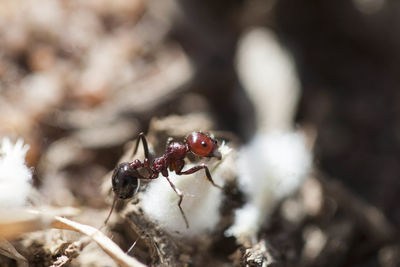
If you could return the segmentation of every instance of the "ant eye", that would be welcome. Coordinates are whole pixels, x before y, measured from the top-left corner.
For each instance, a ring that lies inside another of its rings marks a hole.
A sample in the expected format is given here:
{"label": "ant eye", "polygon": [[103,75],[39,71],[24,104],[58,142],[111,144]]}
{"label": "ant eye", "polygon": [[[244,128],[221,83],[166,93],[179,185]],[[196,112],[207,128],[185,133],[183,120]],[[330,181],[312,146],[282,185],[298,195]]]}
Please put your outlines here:
{"label": "ant eye", "polygon": [[206,147],[207,145],[205,141],[202,141],[201,144],[203,147]]}

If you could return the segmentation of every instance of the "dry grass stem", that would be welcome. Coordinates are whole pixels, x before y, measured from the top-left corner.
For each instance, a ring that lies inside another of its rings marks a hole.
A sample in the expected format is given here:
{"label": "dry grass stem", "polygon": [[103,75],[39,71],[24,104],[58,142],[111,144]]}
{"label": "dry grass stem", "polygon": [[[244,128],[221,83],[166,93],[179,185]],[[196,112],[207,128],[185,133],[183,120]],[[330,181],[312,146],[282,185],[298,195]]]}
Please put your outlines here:
{"label": "dry grass stem", "polygon": [[121,266],[127,266],[142,267],[146,266],[134,258],[129,256],[123,252],[119,246],[118,246],[110,239],[100,231],[93,227],[75,222],[68,219],[57,216],[55,216],[51,226],[58,229],[60,229],[76,231],[83,234],[88,236],[94,241],[111,257]]}

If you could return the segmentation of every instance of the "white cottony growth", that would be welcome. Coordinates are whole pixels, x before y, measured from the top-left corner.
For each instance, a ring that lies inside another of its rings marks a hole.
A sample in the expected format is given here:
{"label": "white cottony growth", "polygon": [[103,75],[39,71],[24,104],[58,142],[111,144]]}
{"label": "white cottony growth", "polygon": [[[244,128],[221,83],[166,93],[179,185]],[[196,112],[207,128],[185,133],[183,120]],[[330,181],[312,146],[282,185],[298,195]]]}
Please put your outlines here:
{"label": "white cottony growth", "polygon": [[[183,194],[182,206],[189,223],[189,228],[186,228],[184,220],[177,205],[179,198],[173,190],[166,179],[162,176],[150,183],[147,189],[141,196],[141,205],[146,216],[155,221],[164,229],[173,234],[189,237],[199,235],[208,231],[212,231],[219,221],[220,217],[219,210],[223,195],[223,191],[213,186],[207,179],[204,170],[200,170],[195,173],[190,175],[177,175],[173,172],[169,172],[169,178]],[[223,186],[224,181],[223,176],[223,161],[214,172],[212,167],[220,162],[213,160],[212,159],[208,165],[213,179],[216,184]],[[220,151],[224,159],[230,150],[227,146],[221,145]],[[183,168],[186,170],[197,165],[188,164]]]}
{"label": "white cottony growth", "polygon": [[277,36],[271,31],[265,28],[256,28],[246,31],[241,37],[238,46],[238,50],[236,58],[236,65],[239,77],[256,110],[257,123],[260,130],[289,130],[292,126],[300,89],[300,84],[292,57],[283,47],[278,41]]}
{"label": "white cottony growth", "polygon": [[311,166],[311,154],[306,148],[304,135],[292,131],[296,108],[300,91],[300,85],[293,58],[279,42],[277,37],[272,31],[265,28],[254,28],[244,33],[239,42],[236,63],[239,77],[255,108],[258,127],[256,135],[252,141],[241,149],[238,154],[238,180],[239,188],[245,193],[247,200],[246,204],[240,209],[236,210],[234,224],[226,231],[226,235],[234,235],[237,239],[254,240],[261,224],[266,220],[280,200],[297,190],[303,182]]}
{"label": "white cottony growth", "polygon": [[300,133],[269,133],[271,134],[256,135],[254,139],[247,145],[243,147],[239,153],[238,162],[238,177],[239,186],[244,192],[247,198],[247,202],[245,206],[236,211],[234,225],[225,233],[228,235],[233,235],[239,238],[244,236],[254,238],[257,233],[259,228],[268,215],[272,212],[277,203],[283,198],[297,190],[304,180],[309,171],[311,164],[311,156],[305,145],[305,137]]}
{"label": "white cottony growth", "polygon": [[0,147],[0,208],[11,208],[24,206],[31,188],[31,181],[32,175],[30,169],[25,164],[25,157],[28,150],[29,146],[25,144],[21,138],[14,144],[7,138],[3,138]]}
{"label": "white cottony growth", "polygon": [[[147,190],[141,197],[141,202],[144,213],[151,219],[157,221],[160,226],[172,233],[176,231],[180,232],[185,235],[195,235],[205,231],[210,230],[215,226],[219,219],[219,204],[221,201],[221,190],[212,186],[206,179],[204,171],[199,171],[191,175],[180,176],[170,172],[169,177],[176,187],[183,192],[184,197],[181,205],[189,222],[190,228],[187,230],[183,218],[177,205],[179,198],[170,186],[166,179],[163,176],[156,180],[152,181]],[[195,165],[188,165],[187,168],[193,167]]]}

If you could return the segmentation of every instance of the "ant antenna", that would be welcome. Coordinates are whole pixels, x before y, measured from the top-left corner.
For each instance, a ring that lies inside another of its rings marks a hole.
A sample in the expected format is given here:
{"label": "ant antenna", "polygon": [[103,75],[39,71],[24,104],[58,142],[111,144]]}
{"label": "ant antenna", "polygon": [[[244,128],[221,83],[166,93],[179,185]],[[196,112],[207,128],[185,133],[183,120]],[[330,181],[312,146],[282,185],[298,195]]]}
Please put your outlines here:
{"label": "ant antenna", "polygon": [[115,194],[112,205],[111,209],[107,217],[104,222],[104,225],[106,225],[112,213],[118,199],[118,196]]}

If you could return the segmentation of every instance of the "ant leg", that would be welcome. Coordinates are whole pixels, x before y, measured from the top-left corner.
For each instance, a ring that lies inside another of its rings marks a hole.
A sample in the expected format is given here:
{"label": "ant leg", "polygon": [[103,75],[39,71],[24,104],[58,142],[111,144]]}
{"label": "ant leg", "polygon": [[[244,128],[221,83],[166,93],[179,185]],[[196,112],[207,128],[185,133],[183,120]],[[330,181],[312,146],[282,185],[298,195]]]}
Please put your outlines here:
{"label": "ant leg", "polygon": [[181,191],[172,183],[168,177],[165,177],[169,183],[172,188],[178,196],[180,198],[178,202],[178,206],[185,222],[186,226],[186,228],[189,228],[189,224],[186,216],[181,206],[182,201],[183,199],[183,195]]}
{"label": "ant leg", "polygon": [[153,176],[154,175],[154,171],[151,167],[150,164],[150,160],[149,158],[145,158],[143,162],[144,167],[148,170],[150,176]]}
{"label": "ant leg", "polygon": [[107,225],[108,220],[109,220],[114,209],[117,201],[118,199],[118,197],[115,193],[111,209],[107,217],[104,222],[104,225],[102,227]]}
{"label": "ant leg", "polygon": [[[132,158],[137,152],[140,140],[142,140],[144,150],[145,158],[142,164],[148,170],[150,175],[153,175],[154,173],[154,172],[150,165],[150,155],[146,138],[143,132],[141,132],[138,137],[136,142],[134,151],[132,155]],[[141,165],[140,167],[142,167]]]}
{"label": "ant leg", "polygon": [[134,156],[137,152],[140,140],[142,140],[144,150],[145,158],[146,158],[150,159],[148,145],[147,141],[143,132],[141,132],[138,137],[133,154],[132,156]]}
{"label": "ant leg", "polygon": [[222,189],[222,187],[214,183],[214,182],[208,168],[205,164],[201,164],[201,165],[193,167],[187,170],[182,172],[180,171],[176,174],[181,175],[185,175],[192,174],[202,169],[204,169],[206,174],[206,176],[209,182],[214,186],[220,189]]}

